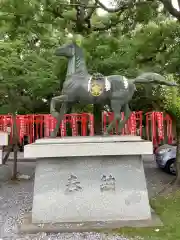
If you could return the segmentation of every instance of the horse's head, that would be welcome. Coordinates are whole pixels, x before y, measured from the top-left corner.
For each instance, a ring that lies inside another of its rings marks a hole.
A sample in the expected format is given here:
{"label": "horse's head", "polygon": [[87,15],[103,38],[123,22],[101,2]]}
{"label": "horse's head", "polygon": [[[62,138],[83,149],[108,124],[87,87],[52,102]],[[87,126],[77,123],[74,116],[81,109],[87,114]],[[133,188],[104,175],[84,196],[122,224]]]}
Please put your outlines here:
{"label": "horse's head", "polygon": [[65,44],[63,45],[55,51],[55,55],[58,56],[63,56],[67,58],[70,58],[74,56],[75,54],[75,44],[73,43],[69,43],[71,44]]}

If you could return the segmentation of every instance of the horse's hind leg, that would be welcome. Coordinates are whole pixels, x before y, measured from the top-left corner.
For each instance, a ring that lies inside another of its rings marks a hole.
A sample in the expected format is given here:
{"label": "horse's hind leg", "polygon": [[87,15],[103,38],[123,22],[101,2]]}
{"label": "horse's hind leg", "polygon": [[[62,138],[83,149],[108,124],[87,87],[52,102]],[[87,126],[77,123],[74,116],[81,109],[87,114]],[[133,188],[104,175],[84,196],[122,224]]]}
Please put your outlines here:
{"label": "horse's hind leg", "polygon": [[113,120],[109,125],[107,129],[107,132],[104,134],[109,134],[111,131],[115,126],[117,120],[119,120],[120,122],[121,118],[121,110],[122,106],[120,105],[118,100],[111,100],[111,108],[114,114],[114,118]]}
{"label": "horse's hind leg", "polygon": [[114,113],[114,120],[110,123],[107,130],[108,135],[114,126],[115,128],[116,121],[119,121],[118,128],[118,133],[121,133],[122,129],[124,128],[125,124],[129,118],[131,113],[130,108],[129,110],[129,105],[127,104],[125,104],[123,108],[124,110],[124,118],[125,119],[121,120],[121,113],[122,107],[123,106],[119,105],[119,101],[115,100],[112,100],[111,103],[111,107]]}
{"label": "horse's hind leg", "polygon": [[118,131],[120,134],[125,125],[131,114],[131,112],[128,104],[125,104],[123,108],[124,112],[124,119],[120,121],[119,122],[118,127]]}

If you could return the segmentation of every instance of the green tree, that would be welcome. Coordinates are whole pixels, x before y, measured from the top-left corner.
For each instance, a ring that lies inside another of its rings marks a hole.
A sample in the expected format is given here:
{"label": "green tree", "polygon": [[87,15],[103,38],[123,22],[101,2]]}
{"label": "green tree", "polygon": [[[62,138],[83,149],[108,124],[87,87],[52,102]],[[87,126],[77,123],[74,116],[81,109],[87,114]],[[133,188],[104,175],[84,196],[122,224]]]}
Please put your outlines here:
{"label": "green tree", "polygon": [[173,80],[178,83],[178,87],[175,89],[164,87],[153,87],[148,89],[149,94],[146,101],[142,100],[144,90],[140,92],[142,95],[138,92],[134,101],[135,105],[141,106],[141,109],[145,108],[151,105],[147,102],[151,103],[152,108],[168,112],[171,116],[176,127],[177,151],[177,177],[176,183],[180,184],[180,124],[179,126],[180,118],[180,113],[179,96],[180,92],[179,86],[180,82],[179,71],[180,62],[179,58],[180,46],[179,42],[180,26],[178,22],[174,19],[166,19],[166,21],[160,21],[156,23],[151,22],[142,28],[131,33],[132,36],[129,43],[131,47],[128,53],[130,57],[129,63],[127,57],[126,60],[132,70],[139,72],[140,71],[153,71],[161,73],[167,76],[167,79]]}
{"label": "green tree", "polygon": [[[16,0],[11,0],[10,2],[4,1],[1,4],[2,18],[6,25],[8,31],[8,35],[11,39],[19,37],[25,39],[26,42],[33,47],[40,42],[42,47],[44,41],[50,42],[51,41],[55,43],[54,39],[62,40],[67,33],[79,33],[85,37],[94,34],[94,37],[100,34],[107,35],[111,32],[116,38],[119,33],[127,33],[135,28],[138,23],[145,23],[158,14],[157,7],[158,9],[158,3],[146,3],[134,1],[129,1],[117,2],[115,9],[107,9],[105,5],[100,1],[96,0],[94,1],[86,0],[80,1],[76,0],[68,1],[62,0],[48,1],[50,0],[42,1],[24,1],[20,2]],[[101,120],[101,114],[99,106],[95,106],[94,112],[96,125],[95,123],[96,133],[100,132]],[[100,16],[96,13],[98,9],[102,9],[108,12],[106,15]],[[98,70],[96,67],[96,71],[100,71],[102,67]],[[108,69],[111,68],[109,63]],[[99,45],[99,52],[101,51]]]}
{"label": "green tree", "polygon": [[12,42],[12,41],[1,42],[0,49],[0,70],[1,68],[0,77],[0,85],[1,93],[0,91],[1,104],[7,105],[7,110],[12,114],[13,126],[12,133],[13,131],[13,136],[14,158],[14,169],[13,178],[16,178],[17,167],[18,135],[16,121],[16,116],[17,110],[22,102],[20,101],[25,100],[26,102],[26,91],[28,84],[25,78],[24,78],[26,71],[24,67],[21,47],[22,47],[21,42],[17,41]]}
{"label": "green tree", "polygon": [[[13,94],[17,98],[13,98],[13,106],[16,113],[39,112],[48,112],[51,96],[60,94],[66,71],[66,61],[63,59],[57,59],[54,55],[55,47],[67,41],[69,33],[73,34],[80,33],[83,37],[83,46],[85,50],[88,67],[90,73],[97,72],[101,72],[105,75],[116,74],[120,74],[133,78],[142,71],[152,71],[164,74],[173,74],[176,78],[179,71],[179,59],[178,55],[179,43],[179,22],[171,18],[169,12],[162,8],[160,8],[165,1],[116,1],[115,8],[107,8],[102,1],[94,0],[73,1],[59,0],[50,1],[34,0],[26,1],[10,0],[10,1],[0,1],[0,45],[2,50],[0,59],[2,80],[1,84],[5,86],[1,99],[1,110],[11,113],[9,97],[7,99],[7,85],[12,86]],[[153,87],[147,89],[149,93],[149,99],[144,93],[144,86],[138,86],[138,90],[134,99],[131,103],[133,110],[140,109],[151,109],[157,106],[163,108],[163,102],[165,97],[161,88]],[[100,126],[100,112],[98,106],[94,110],[97,117],[96,124],[98,133]],[[98,9],[102,9],[106,11],[106,15],[98,15]],[[142,96],[145,101],[142,101]]]}

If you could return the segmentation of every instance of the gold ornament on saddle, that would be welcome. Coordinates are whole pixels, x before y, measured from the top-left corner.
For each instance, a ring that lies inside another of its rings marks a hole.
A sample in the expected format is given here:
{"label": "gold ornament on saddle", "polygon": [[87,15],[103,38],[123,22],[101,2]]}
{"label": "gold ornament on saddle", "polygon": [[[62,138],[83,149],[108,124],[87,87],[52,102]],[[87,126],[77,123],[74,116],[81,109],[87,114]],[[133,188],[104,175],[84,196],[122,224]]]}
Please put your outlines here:
{"label": "gold ornament on saddle", "polygon": [[104,91],[106,91],[110,90],[110,86],[106,86],[109,84],[107,84],[107,80],[103,75],[99,73],[94,73],[96,74],[93,74],[89,80],[88,85],[88,90],[91,94],[92,96],[97,97],[101,95]]}
{"label": "gold ornament on saddle", "polygon": [[91,90],[90,91],[93,96],[100,96],[102,94],[103,90],[103,86],[100,84],[96,83],[92,83],[91,88]]}

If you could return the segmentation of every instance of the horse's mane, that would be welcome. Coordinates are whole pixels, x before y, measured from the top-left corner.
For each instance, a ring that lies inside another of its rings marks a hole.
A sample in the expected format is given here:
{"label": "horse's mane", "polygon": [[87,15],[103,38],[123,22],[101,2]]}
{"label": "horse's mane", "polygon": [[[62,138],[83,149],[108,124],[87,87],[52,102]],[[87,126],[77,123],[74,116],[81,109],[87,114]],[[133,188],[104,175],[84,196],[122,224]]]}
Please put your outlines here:
{"label": "horse's mane", "polygon": [[75,49],[76,52],[79,57],[84,59],[84,54],[83,49],[79,47],[76,43],[74,43]]}

